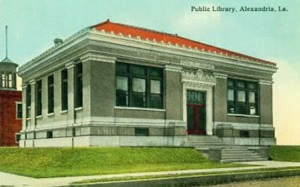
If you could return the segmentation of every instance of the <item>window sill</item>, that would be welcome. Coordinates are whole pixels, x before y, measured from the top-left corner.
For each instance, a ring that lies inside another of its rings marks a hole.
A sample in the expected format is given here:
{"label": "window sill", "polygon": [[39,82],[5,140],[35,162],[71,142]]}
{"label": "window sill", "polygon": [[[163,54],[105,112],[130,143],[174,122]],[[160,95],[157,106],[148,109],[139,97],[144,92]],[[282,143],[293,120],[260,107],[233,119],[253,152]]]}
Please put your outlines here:
{"label": "window sill", "polygon": [[75,108],[75,111],[82,111],[83,109],[83,107],[79,107]]}
{"label": "window sill", "polygon": [[126,107],[117,106],[113,107],[116,109],[120,109],[124,110],[122,109],[127,110],[136,110],[149,111],[153,111],[164,112],[167,110],[163,109],[150,108],[146,108],[132,107]]}
{"label": "window sill", "polygon": [[61,114],[65,114],[68,113],[68,110],[63,110],[62,109]]}
{"label": "window sill", "polygon": [[48,113],[47,116],[49,117],[53,117],[54,115],[54,113]]}
{"label": "window sill", "polygon": [[258,118],[261,116],[257,115],[253,115],[239,114],[227,114],[227,116],[238,117],[252,118]]}
{"label": "window sill", "polygon": [[26,118],[27,121],[31,120],[31,118]]}

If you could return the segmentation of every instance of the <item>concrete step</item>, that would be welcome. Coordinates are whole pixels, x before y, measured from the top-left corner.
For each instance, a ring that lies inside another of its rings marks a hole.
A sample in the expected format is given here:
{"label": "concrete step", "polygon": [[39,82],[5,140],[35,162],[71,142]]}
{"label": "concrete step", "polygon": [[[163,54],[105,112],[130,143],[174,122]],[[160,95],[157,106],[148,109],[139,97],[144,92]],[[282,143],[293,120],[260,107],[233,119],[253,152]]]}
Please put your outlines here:
{"label": "concrete step", "polygon": [[210,147],[221,147],[225,146],[225,145],[221,139],[220,139],[216,136],[188,136],[188,140],[185,144],[185,146],[194,147],[201,147],[201,148],[205,147],[209,148]]}
{"label": "concrete step", "polygon": [[263,161],[268,159],[266,158],[264,158],[252,151],[247,149],[246,147],[234,147],[230,148],[226,148],[222,149],[221,154],[221,162],[234,162],[251,161]]}
{"label": "concrete step", "polygon": [[237,158],[239,159],[231,158],[221,159],[220,163],[221,162],[223,163],[227,162],[225,163],[230,162],[240,162],[255,161],[265,161],[269,159],[263,158],[259,157],[261,158]]}
{"label": "concrete step", "polygon": [[263,161],[268,159],[262,157],[256,153],[248,149],[247,147],[239,146],[228,145],[224,143],[221,139],[216,136],[198,136],[194,135],[196,136],[188,136],[188,140],[185,144],[185,146],[192,147],[193,147],[197,150],[200,151],[205,154],[210,158],[214,159],[215,160],[219,160],[222,162],[233,162],[254,161]]}

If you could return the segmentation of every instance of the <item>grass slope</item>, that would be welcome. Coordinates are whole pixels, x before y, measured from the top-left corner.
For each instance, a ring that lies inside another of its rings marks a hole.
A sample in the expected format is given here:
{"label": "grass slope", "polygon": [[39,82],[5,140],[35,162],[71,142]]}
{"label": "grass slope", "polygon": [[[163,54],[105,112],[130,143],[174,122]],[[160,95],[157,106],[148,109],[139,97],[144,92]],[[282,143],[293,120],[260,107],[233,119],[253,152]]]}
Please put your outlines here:
{"label": "grass slope", "polygon": [[188,148],[132,148],[127,147],[123,148],[21,148],[0,148],[0,171],[8,172],[23,175],[34,177],[50,177],[69,176],[92,175],[138,172],[162,171],[173,170],[196,169],[208,168],[225,167],[237,166],[232,164],[222,164],[208,160],[200,154],[196,150]]}
{"label": "grass slope", "polygon": [[279,161],[287,161],[296,162],[300,162],[300,146],[272,146],[269,150],[269,155],[272,160]]}

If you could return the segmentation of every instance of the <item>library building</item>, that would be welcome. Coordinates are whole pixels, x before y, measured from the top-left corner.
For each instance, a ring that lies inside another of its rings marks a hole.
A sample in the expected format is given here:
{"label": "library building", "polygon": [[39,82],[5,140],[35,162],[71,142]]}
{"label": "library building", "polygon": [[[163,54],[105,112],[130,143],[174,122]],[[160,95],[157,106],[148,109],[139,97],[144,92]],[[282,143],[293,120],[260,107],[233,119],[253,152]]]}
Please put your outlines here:
{"label": "library building", "polygon": [[20,147],[43,147],[102,146],[155,146],[202,147],[235,146],[251,148],[265,147],[276,144],[273,124],[272,97],[273,74],[277,71],[276,63],[210,45],[175,35],[144,28],[117,23],[108,20],[102,23],[88,27],[63,40],[56,38],[52,47],[46,51],[23,65],[19,69],[18,74],[23,80],[22,90],[23,104],[23,119],[20,143]]}

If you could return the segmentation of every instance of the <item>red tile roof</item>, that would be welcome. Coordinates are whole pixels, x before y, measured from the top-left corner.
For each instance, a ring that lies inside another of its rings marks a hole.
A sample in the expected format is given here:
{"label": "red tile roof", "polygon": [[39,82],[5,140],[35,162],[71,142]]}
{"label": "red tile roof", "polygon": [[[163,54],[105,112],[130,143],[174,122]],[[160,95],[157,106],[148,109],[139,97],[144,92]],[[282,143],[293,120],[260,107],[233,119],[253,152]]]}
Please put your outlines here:
{"label": "red tile roof", "polygon": [[209,52],[213,52],[233,57],[239,56],[238,57],[249,60],[263,63],[272,65],[276,65],[275,63],[246,55],[228,50],[217,47],[199,42],[184,38],[179,36],[147,29],[118,23],[113,23],[108,20],[104,22],[97,25],[92,26],[92,28],[96,28],[99,31],[105,30],[104,31],[109,33],[113,32],[115,34],[120,34],[120,32],[123,36],[127,36],[130,35],[134,38],[139,37],[143,40],[154,40],[158,42],[170,43],[170,44],[194,48],[196,48],[199,50],[203,50]]}

